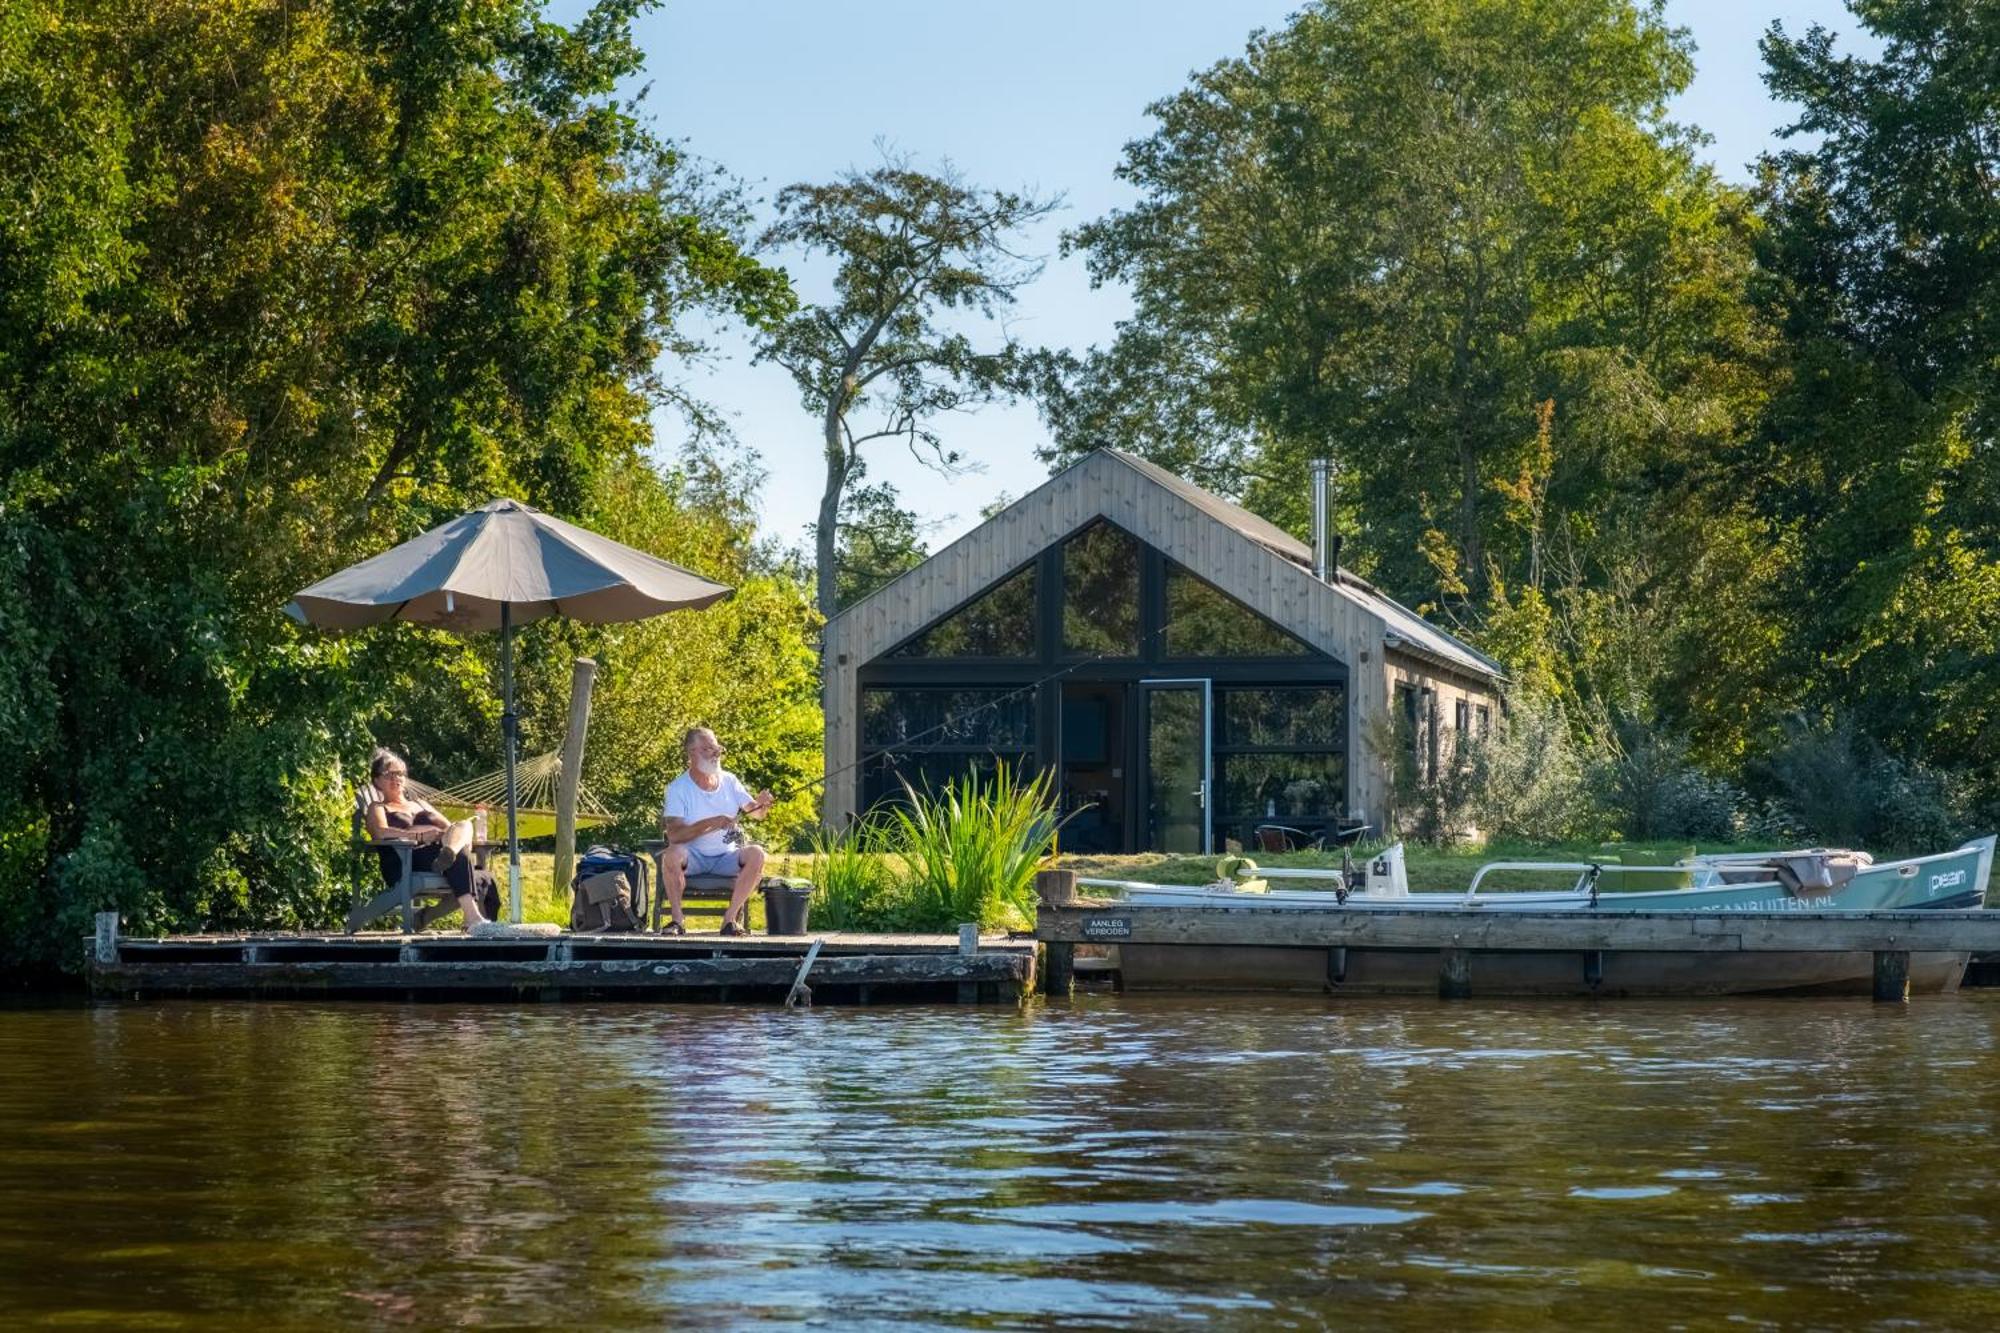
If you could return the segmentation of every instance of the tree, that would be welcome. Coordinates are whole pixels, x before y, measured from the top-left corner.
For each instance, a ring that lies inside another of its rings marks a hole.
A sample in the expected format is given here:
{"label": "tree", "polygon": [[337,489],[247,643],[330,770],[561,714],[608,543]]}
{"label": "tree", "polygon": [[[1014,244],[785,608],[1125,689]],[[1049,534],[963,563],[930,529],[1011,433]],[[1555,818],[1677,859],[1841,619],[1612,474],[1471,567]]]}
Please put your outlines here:
{"label": "tree", "polygon": [[1652,708],[1651,686],[1699,626],[1669,592],[1702,555],[1701,521],[1731,503],[1710,478],[1747,436],[1761,401],[1766,335],[1746,294],[1752,270],[1750,202],[1695,159],[1700,139],[1666,120],[1668,102],[1693,75],[1689,44],[1653,4],[1602,0],[1321,0],[1153,107],[1154,133],[1127,146],[1118,172],[1140,199],[1066,237],[1099,281],[1129,284],[1136,307],[1113,343],[1054,370],[1044,402],[1059,457],[1113,442],[1215,484],[1297,532],[1306,526],[1309,459],[1330,453],[1343,464],[1336,519],[1357,570],[1472,635],[1531,593],[1555,639],[1531,652],[1558,662],[1572,717]]}
{"label": "tree", "polygon": [[1797,109],[1788,133],[1810,141],[1764,161],[1763,300],[1786,337],[1786,377],[1766,416],[1759,450],[1743,459],[1742,486],[1798,551],[1772,604],[1786,631],[1774,668],[1803,682],[1805,701],[1823,715],[1858,721],[1865,736],[1900,756],[1945,766],[2000,811],[2000,477],[2000,205],[2000,12],[1989,4],[1870,0],[1853,8],[1882,47],[1877,59],[1842,54],[1824,28],[1793,37],[1774,24],[1763,42],[1769,88]]}
{"label": "tree", "polygon": [[[763,236],[762,244],[827,255],[837,263],[830,302],[806,306],[762,340],[757,356],[790,372],[806,409],[819,423],[826,476],[815,528],[817,603],[822,616],[832,616],[840,605],[841,522],[881,511],[874,501],[859,509],[846,504],[850,489],[867,475],[863,450],[873,442],[895,438],[932,466],[949,473],[963,461],[932,425],[938,415],[1009,397],[1023,386],[1025,351],[1010,335],[982,350],[955,322],[997,319],[1042,267],[1012,248],[1016,234],[1049,214],[1061,201],[970,186],[947,164],[935,175],[915,170],[905,158],[893,156],[869,172],[851,171],[828,185],[795,184],[779,192],[779,219]],[[872,408],[879,415],[858,427],[855,419]]]}
{"label": "tree", "polygon": [[400,736],[441,764],[477,743],[490,765],[490,645],[407,628],[340,639],[298,629],[278,611],[293,589],[501,492],[592,522],[649,440],[648,413],[674,396],[673,365],[697,349],[681,325],[696,307],[757,321],[790,312],[788,284],[744,254],[739,221],[611,91],[638,67],[629,25],[642,0],[600,0],[571,28],[547,22],[533,0],[254,0],[250,3],[82,0],[0,13],[0,447],[0,909],[0,962],[65,957],[94,910],[119,909],[138,930],[320,923],[345,896],[347,794],[373,736]]}

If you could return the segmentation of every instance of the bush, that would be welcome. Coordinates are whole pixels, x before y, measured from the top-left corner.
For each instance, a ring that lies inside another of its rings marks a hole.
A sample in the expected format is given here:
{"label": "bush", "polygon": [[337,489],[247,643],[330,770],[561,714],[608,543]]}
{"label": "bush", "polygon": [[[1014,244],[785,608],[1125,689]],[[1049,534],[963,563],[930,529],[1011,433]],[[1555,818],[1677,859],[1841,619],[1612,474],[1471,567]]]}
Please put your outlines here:
{"label": "bush", "polygon": [[1589,758],[1554,705],[1519,696],[1509,701],[1502,724],[1483,737],[1450,731],[1433,772],[1422,771],[1416,761],[1418,747],[1406,719],[1380,718],[1366,733],[1366,744],[1389,770],[1390,834],[1428,845],[1447,846],[1475,833],[1487,838],[1552,843],[1600,837],[1606,821],[1588,783]]}
{"label": "bush", "polygon": [[1025,926],[1033,919],[1033,881],[1038,864],[1053,851],[1060,821],[1055,812],[1050,774],[1041,771],[1024,783],[1002,762],[989,778],[973,771],[924,792],[905,786],[910,802],[892,812],[893,851],[902,857],[907,868],[902,887],[914,919],[930,929],[945,929],[962,922]]}
{"label": "bush", "polygon": [[1688,760],[1684,745],[1677,740],[1641,733],[1619,752],[1592,765],[1593,783],[1607,811],[1625,837],[1635,840],[1682,839],[1726,842],[1736,835],[1739,816],[1748,799],[1737,785],[1701,771]]}
{"label": "bush", "polygon": [[1856,730],[1848,719],[1816,723],[1796,719],[1760,770],[1774,801],[1803,837],[1824,844],[1862,848],[1878,854],[1907,854],[1947,848],[1969,832],[1969,812],[1959,794],[1961,785],[1935,769],[1891,755]]}

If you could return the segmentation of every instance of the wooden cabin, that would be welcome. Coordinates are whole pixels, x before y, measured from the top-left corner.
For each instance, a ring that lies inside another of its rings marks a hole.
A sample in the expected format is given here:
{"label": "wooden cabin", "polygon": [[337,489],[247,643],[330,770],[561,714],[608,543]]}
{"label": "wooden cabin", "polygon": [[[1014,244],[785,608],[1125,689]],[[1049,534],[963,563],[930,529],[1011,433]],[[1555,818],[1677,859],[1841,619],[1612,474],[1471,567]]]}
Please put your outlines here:
{"label": "wooden cabin", "polygon": [[1364,742],[1369,720],[1402,712],[1422,764],[1437,762],[1451,729],[1486,729],[1498,720],[1501,667],[1269,522],[1136,456],[1105,449],[1088,455],[905,574],[835,616],[825,627],[826,821],[835,826],[904,790],[998,761],[1053,771],[1066,815],[1062,846],[1072,852],[1269,850],[1387,821],[1386,767]]}

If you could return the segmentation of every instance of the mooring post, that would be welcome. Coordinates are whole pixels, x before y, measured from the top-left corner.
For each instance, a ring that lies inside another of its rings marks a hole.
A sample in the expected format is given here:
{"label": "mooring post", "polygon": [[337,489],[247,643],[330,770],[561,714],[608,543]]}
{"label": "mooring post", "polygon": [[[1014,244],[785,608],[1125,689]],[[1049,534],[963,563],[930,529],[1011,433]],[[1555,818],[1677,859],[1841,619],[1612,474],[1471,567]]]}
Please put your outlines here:
{"label": "mooring post", "polygon": [[1468,999],[1471,995],[1469,960],[1469,951],[1462,948],[1447,948],[1442,950],[1438,986],[1438,992],[1441,999]]}
{"label": "mooring post", "polygon": [[94,961],[99,966],[114,966],[118,962],[119,912],[96,912],[94,919],[95,932],[94,949]]}
{"label": "mooring post", "polygon": [[979,928],[976,923],[961,923],[958,929],[958,951],[961,956],[969,957],[978,953],[978,942]]}
{"label": "mooring post", "polygon": [[[1066,997],[1072,994],[1074,978],[1074,944],[1067,942],[1044,942],[1044,955],[1042,973],[1042,988],[1045,995]],[[1047,906],[1062,906],[1075,902],[1077,875],[1075,871],[1060,869],[1037,870],[1035,882],[1038,903]]]}
{"label": "mooring post", "polygon": [[1876,951],[1873,956],[1873,997],[1876,1002],[1903,1003],[1909,999],[1909,954],[1905,951]]}

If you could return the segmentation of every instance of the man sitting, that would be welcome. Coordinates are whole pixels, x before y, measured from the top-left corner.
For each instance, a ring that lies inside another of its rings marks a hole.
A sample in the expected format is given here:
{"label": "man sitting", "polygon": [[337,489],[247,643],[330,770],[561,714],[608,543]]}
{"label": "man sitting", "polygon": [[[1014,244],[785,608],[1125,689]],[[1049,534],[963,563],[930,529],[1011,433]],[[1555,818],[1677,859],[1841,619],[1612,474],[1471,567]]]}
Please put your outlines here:
{"label": "man sitting", "polygon": [[745,904],[761,878],[767,855],[762,847],[745,841],[737,819],[761,817],[776,800],[768,789],[753,796],[735,775],[720,767],[723,749],[710,729],[696,726],[684,735],[687,769],[668,784],[663,800],[662,832],[668,844],[661,859],[661,880],[672,918],[667,933],[685,935],[682,906],[688,875],[726,874],[735,876],[730,901],[722,920],[721,935],[748,934]]}

